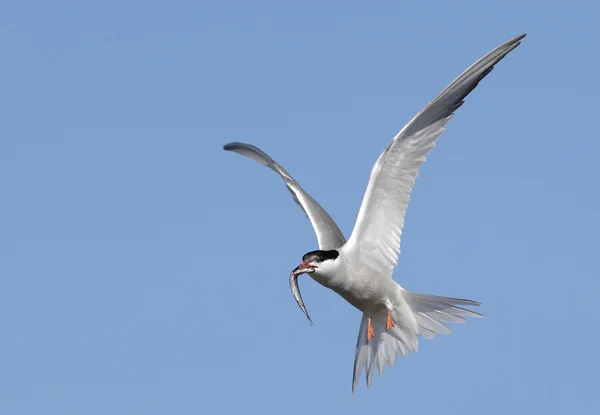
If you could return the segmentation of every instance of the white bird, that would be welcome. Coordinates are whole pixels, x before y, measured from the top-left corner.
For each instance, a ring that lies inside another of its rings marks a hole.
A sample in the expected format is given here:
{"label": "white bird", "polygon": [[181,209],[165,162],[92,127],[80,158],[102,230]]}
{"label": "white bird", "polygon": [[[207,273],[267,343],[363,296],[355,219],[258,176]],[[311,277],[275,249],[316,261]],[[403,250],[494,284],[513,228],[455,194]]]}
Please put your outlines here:
{"label": "white bird", "polygon": [[479,314],[461,307],[482,305],[474,301],[409,292],[391,278],[397,263],[405,214],[410,198],[410,194],[422,163],[465,98],[492,69],[502,59],[520,44],[523,34],[508,41],[484,56],[459,76],[409,122],[391,141],[374,165],[352,234],[347,241],[331,217],[298,183],[285,169],[257,147],[241,143],[231,143],[224,146],[225,150],[233,151],[251,158],[270,168],[281,176],[295,200],[311,221],[318,240],[319,249],[305,254],[302,263],[291,272],[290,281],[293,293],[299,305],[308,317],[296,283],[298,276],[305,273],[322,285],[334,291],[363,313],[356,346],[352,386],[353,393],[364,367],[369,388],[375,366],[382,377],[386,364],[393,366],[398,354],[405,356],[409,352],[417,350],[419,336],[430,339],[438,333],[450,333],[447,322],[460,323],[467,321],[462,316],[482,317]]}

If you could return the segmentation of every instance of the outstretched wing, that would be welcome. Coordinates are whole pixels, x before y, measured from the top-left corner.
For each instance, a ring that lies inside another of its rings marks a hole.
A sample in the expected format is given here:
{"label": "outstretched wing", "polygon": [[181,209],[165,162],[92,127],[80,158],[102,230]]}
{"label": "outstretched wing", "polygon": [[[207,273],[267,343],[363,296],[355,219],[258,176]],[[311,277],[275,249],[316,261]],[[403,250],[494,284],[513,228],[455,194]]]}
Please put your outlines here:
{"label": "outstretched wing", "polygon": [[319,248],[323,250],[328,250],[340,248],[346,241],[346,240],[339,228],[329,215],[299,184],[287,171],[267,154],[255,146],[243,143],[230,143],[224,146],[225,150],[235,152],[250,158],[268,167],[277,173],[282,178],[293,197],[296,202],[306,214],[312,224],[318,240]]}
{"label": "outstretched wing", "polygon": [[400,249],[400,241],[404,223],[404,218],[412,189],[419,172],[420,167],[453,116],[455,111],[463,104],[465,98],[492,69],[502,59],[511,51],[518,46],[525,35],[521,35],[510,40],[495,49],[476,62],[447,87],[406,125],[392,140],[377,161],[372,170],[369,182],[357,218],[353,232],[347,243],[348,250],[375,269],[391,276],[397,262]]}

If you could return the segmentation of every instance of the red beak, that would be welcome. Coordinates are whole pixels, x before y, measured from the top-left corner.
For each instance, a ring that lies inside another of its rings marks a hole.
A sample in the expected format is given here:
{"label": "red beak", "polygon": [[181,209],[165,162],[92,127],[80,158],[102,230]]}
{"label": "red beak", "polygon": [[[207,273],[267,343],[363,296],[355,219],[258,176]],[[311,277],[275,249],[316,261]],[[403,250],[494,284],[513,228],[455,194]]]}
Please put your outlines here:
{"label": "red beak", "polygon": [[301,275],[301,274],[314,272],[314,270],[318,267],[316,267],[305,262],[303,262],[297,267],[292,271],[292,275],[295,276]]}

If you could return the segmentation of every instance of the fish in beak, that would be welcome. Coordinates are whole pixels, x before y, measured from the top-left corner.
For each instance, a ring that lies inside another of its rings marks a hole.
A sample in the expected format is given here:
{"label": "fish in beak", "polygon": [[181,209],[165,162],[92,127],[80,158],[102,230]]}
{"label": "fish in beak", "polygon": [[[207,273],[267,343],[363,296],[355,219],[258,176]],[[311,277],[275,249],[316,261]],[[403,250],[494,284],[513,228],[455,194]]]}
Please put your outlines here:
{"label": "fish in beak", "polygon": [[303,302],[298,283],[298,276],[307,273],[311,273],[315,271],[316,267],[303,262],[290,273],[290,287],[295,300],[307,318],[311,326],[313,326],[312,321]]}

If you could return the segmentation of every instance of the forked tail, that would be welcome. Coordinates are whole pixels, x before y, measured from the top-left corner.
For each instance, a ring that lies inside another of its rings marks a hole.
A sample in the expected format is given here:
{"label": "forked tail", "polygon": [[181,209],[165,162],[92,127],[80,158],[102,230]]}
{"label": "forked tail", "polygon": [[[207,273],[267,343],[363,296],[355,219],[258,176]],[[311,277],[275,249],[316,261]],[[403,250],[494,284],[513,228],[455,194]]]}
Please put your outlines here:
{"label": "forked tail", "polygon": [[464,316],[475,317],[482,317],[481,314],[463,308],[460,306],[480,306],[481,304],[475,301],[415,293],[403,291],[402,295],[413,314],[417,324],[415,330],[409,325],[396,324],[396,326],[386,331],[383,325],[373,320],[372,325],[375,336],[367,344],[367,326],[368,316],[363,314],[360,325],[355,354],[352,390],[354,392],[364,367],[366,374],[367,387],[370,387],[375,366],[383,377],[386,365],[393,366],[398,355],[406,356],[408,352],[417,351],[418,345],[418,336],[428,339],[434,338],[437,333],[447,334],[452,330],[444,323],[466,323]]}

